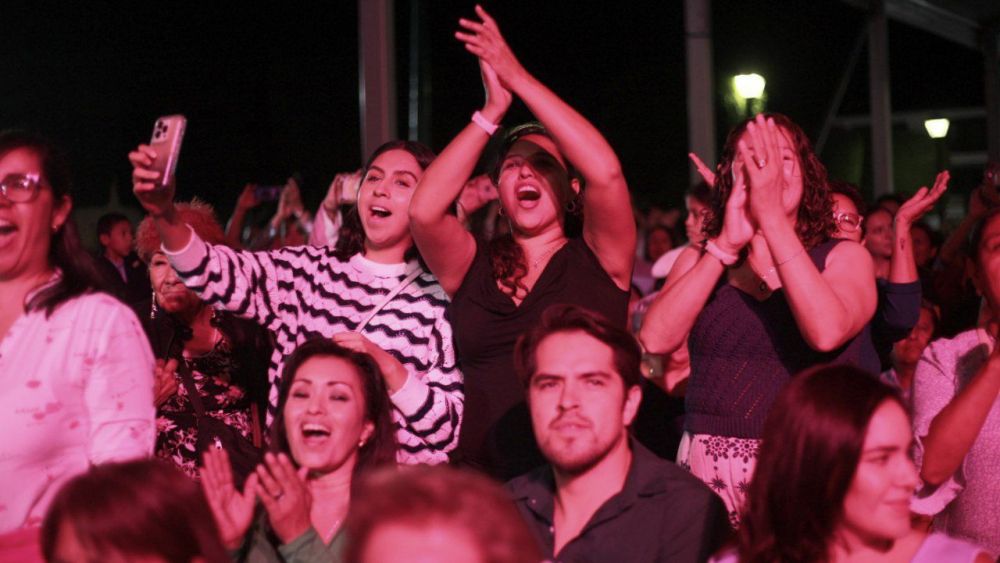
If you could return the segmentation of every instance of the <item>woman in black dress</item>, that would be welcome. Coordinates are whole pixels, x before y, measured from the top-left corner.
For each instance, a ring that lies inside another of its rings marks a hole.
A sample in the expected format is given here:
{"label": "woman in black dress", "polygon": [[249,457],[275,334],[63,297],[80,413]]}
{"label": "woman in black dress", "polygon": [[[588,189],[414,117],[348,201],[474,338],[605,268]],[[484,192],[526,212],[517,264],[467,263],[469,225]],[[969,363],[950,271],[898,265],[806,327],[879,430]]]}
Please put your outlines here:
{"label": "woman in black dress", "polygon": [[[479,59],[486,91],[486,104],[425,172],[410,203],[411,228],[420,253],[452,299],[450,311],[460,363],[465,374],[466,412],[459,444],[459,460],[480,467],[500,477],[513,477],[541,461],[535,447],[522,391],[513,372],[513,346],[520,333],[537,322],[545,308],[555,303],[571,303],[587,307],[625,327],[636,235],[628,191],[617,156],[596,128],[522,67],[502,37],[494,20],[480,7],[475,8],[481,21],[462,20],[456,37]],[[541,123],[517,127],[507,135],[493,178],[498,187],[501,211],[510,223],[510,234],[490,241],[476,240],[448,210],[460,192],[516,93]]]}

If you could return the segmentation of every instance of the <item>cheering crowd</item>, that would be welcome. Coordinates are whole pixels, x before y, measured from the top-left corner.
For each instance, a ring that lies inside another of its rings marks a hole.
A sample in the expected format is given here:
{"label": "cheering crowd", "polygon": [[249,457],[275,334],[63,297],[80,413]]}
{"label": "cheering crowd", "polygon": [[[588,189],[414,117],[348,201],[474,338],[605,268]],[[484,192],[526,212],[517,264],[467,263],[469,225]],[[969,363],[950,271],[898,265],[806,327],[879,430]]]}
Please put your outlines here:
{"label": "cheering crowd", "polygon": [[[203,201],[175,202],[176,186],[153,167],[157,149],[143,143],[129,153],[135,197],[147,215],[135,229],[125,216],[108,214],[95,225],[103,252],[94,259],[83,250],[74,221],[70,174],[63,155],[41,136],[19,131],[0,132],[0,402],[8,437],[0,446],[0,561],[481,561],[838,561],[985,562],[1000,555],[1000,254],[1000,167],[988,167],[963,219],[945,238],[922,220],[948,189],[948,171],[903,201],[887,197],[868,206],[856,186],[830,178],[802,129],[783,114],[756,115],[731,130],[717,165],[690,155],[704,180],[686,193],[687,215],[635,210],[617,155],[597,128],[520,65],[491,16],[477,6],[475,20],[463,19],[455,36],[479,62],[486,102],[438,155],[417,141],[389,141],[373,152],[359,172],[338,175],[316,213],[304,210],[296,180],[289,180],[266,232],[243,238],[245,216],[258,203],[252,185],[243,192],[226,229]],[[537,121],[500,130],[514,97],[525,103]]]}

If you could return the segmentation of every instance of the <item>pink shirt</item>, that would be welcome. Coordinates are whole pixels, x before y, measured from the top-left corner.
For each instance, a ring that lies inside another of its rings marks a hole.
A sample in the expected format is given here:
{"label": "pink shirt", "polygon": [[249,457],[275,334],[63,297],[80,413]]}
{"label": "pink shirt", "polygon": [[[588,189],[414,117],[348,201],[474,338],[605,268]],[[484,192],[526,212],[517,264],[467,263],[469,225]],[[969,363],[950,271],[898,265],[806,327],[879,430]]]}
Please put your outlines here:
{"label": "pink shirt", "polygon": [[155,409],[153,403],[153,355],[138,320],[129,308],[107,294],[86,294],[63,303],[47,319],[43,311],[32,311],[20,316],[0,342],[0,428],[4,429],[0,445],[0,534],[25,526],[39,525],[52,498],[65,481],[100,462],[150,456],[155,440]]}

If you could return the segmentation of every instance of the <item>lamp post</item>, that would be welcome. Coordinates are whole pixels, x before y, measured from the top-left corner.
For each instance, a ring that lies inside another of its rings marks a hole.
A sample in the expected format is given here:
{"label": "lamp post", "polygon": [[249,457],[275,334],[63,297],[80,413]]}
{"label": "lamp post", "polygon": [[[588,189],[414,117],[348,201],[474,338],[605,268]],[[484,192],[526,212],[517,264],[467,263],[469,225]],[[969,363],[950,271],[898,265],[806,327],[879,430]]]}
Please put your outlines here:
{"label": "lamp post", "polygon": [[924,121],[924,127],[935,146],[937,170],[944,170],[947,166],[945,159],[945,148],[944,144],[949,130],[950,124],[949,120],[945,118],[938,118],[936,119],[928,119]]}
{"label": "lamp post", "polygon": [[733,76],[732,83],[735,95],[743,101],[744,114],[748,116],[753,114],[750,107],[750,101],[762,99],[766,85],[766,81],[764,77],[754,72],[749,74],[741,74]]}

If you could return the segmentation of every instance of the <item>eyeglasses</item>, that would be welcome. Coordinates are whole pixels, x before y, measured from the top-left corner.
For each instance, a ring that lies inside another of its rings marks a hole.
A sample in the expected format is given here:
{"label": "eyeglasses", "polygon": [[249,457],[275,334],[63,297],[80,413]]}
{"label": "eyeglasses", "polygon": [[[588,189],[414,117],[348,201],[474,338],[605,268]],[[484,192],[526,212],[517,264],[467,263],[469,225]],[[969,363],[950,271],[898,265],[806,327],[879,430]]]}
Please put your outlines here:
{"label": "eyeglasses", "polygon": [[9,174],[0,181],[0,193],[9,201],[15,203],[24,203],[32,201],[39,191],[39,175],[34,173],[27,174]]}
{"label": "eyeglasses", "polygon": [[840,229],[846,232],[854,232],[861,228],[863,221],[863,217],[855,213],[836,211],[834,214],[835,221]]}

